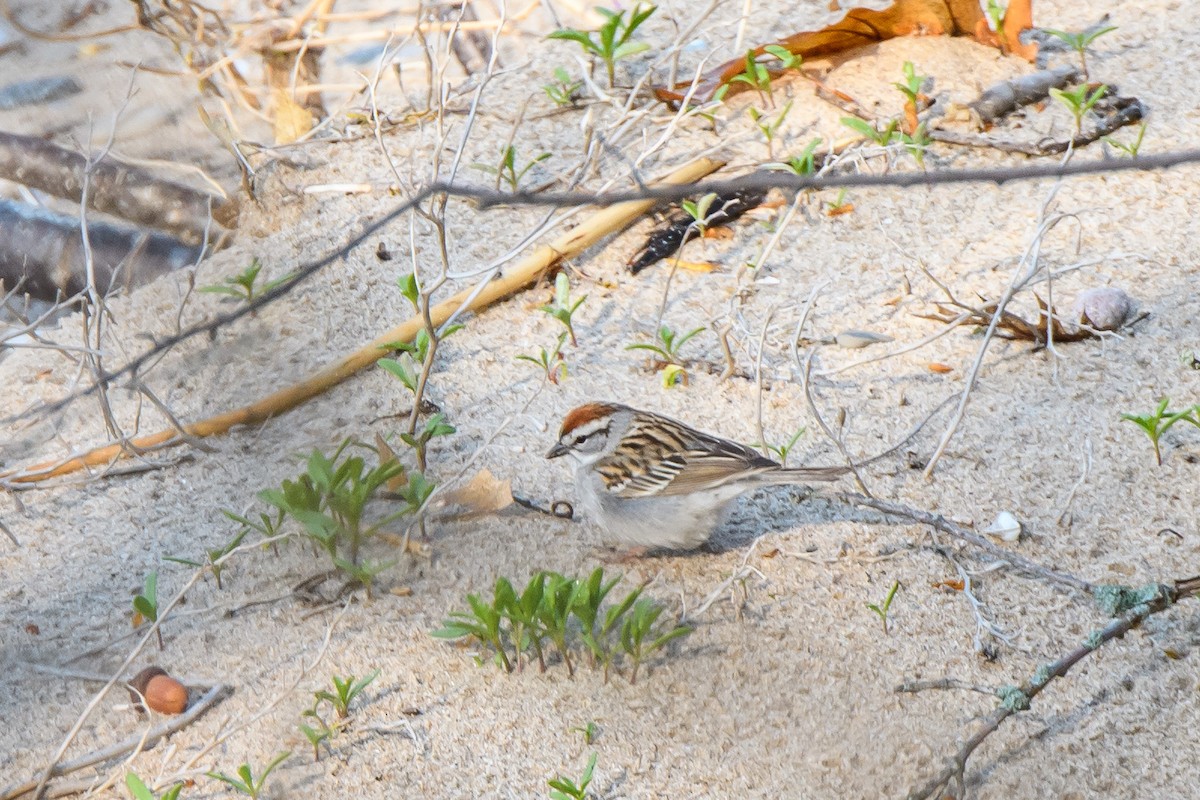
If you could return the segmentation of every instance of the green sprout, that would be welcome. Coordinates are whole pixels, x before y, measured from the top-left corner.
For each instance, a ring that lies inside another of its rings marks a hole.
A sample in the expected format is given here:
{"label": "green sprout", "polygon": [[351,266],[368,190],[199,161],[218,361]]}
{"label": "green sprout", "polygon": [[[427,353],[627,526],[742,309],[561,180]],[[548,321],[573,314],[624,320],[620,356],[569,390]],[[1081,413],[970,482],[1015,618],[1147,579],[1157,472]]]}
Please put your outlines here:
{"label": "green sprout", "polygon": [[798,176],[809,176],[814,174],[816,170],[815,163],[815,150],[823,140],[819,137],[810,141],[799,155],[790,157],[786,162],[774,162],[766,165],[767,169],[779,171],[789,171]]}
{"label": "green sprout", "polygon": [[1085,83],[1090,79],[1086,55],[1088,47],[1098,38],[1117,29],[1116,26],[1107,26],[1094,30],[1073,33],[1052,29],[1043,29],[1044,33],[1059,39],[1078,53]]}
{"label": "green sprout", "polygon": [[541,86],[544,92],[555,105],[561,107],[573,105],[578,97],[578,93],[584,82],[572,80],[568,72],[562,66],[554,69],[554,82]]}
{"label": "green sprout", "polygon": [[[224,567],[224,558],[240,545],[251,529],[257,526],[244,518],[225,509],[223,513],[228,517],[243,524],[243,528],[222,546],[206,550],[206,560],[202,562],[175,556],[164,556],[164,559],[196,568],[207,568],[213,575],[218,589],[223,588],[221,578]],[[272,522],[263,514],[264,525],[268,525]]]}
{"label": "green sprout", "polygon": [[1102,137],[1104,142],[1114,147],[1123,152],[1131,158],[1137,158],[1147,129],[1147,123],[1143,121],[1139,126],[1137,135],[1132,143],[1126,144],[1108,136]]}
{"label": "green sprout", "polygon": [[[406,472],[406,468],[393,457],[380,456],[380,464],[370,468],[361,456],[346,454],[354,441],[346,438],[330,458],[315,449],[308,458],[305,471],[294,480],[284,480],[280,488],[263,490],[258,495],[260,500],[298,522],[307,536],[329,555],[335,567],[369,592],[375,577],[393,563],[370,563],[361,559],[360,551],[365,541],[392,521],[405,514],[415,514],[432,491],[432,486],[419,471]],[[386,486],[403,477],[408,479],[398,493],[407,503],[398,511],[370,525],[364,522],[365,507]],[[452,429],[438,415],[430,419],[421,436],[430,438]]]}
{"label": "green sprout", "polygon": [[344,719],[349,716],[349,706],[362,691],[379,676],[381,670],[377,669],[360,679],[352,675],[345,677],[333,676],[334,693],[324,690],[316,692],[314,696],[319,701],[323,700],[331,704],[339,718]]}
{"label": "green sprout", "polygon": [[707,193],[699,201],[681,200],[681,207],[693,220],[691,225],[701,237],[705,235],[710,211],[713,204],[718,198],[717,193]]}
{"label": "green sprout", "polygon": [[1007,11],[1007,7],[996,0],[987,0],[985,12],[991,24],[992,29],[1001,43],[1007,52],[1009,48],[1004,30],[1004,21]]}
{"label": "green sprout", "polygon": [[[132,605],[136,620],[144,620],[154,624],[159,618],[157,583],[158,576],[156,571],[151,571],[145,578],[143,590],[133,598]],[[160,626],[156,630],[159,649],[163,649],[164,645]]]}
{"label": "green sprout", "polygon": [[899,122],[894,119],[889,121],[887,125],[881,128],[855,117],[841,117],[842,124],[866,139],[875,143],[880,146],[887,146],[892,140],[899,128]]}
{"label": "green sprout", "polygon": [[517,361],[526,361],[542,368],[548,381],[556,385],[566,378],[568,374],[568,366],[562,350],[569,333],[563,332],[559,336],[553,348],[549,351],[544,347],[540,347],[537,355],[520,354],[515,357]]}
{"label": "green sprout", "polygon": [[263,263],[255,256],[248,267],[240,274],[226,278],[219,284],[203,286],[199,288],[199,292],[225,295],[231,299],[243,301],[249,303],[278,286],[292,279],[295,273],[289,273],[279,278],[267,282],[260,287],[255,286]]}
{"label": "green sprout", "polygon": [[1167,410],[1169,399],[1164,397],[1158,404],[1153,412],[1147,415],[1121,414],[1121,419],[1132,422],[1142,429],[1152,443],[1157,465],[1161,466],[1162,462],[1160,447],[1160,440],[1163,434],[1177,422],[1183,420],[1200,428],[1200,405],[1193,406],[1179,411],[1172,412]]}
{"label": "green sprout", "polygon": [[924,169],[924,154],[931,141],[928,135],[925,122],[920,122],[912,134],[901,132],[897,133],[899,140],[916,161],[919,167]]}
{"label": "green sprout", "polygon": [[866,603],[866,607],[878,616],[882,622],[885,635],[889,634],[889,622],[888,615],[891,604],[901,585],[899,581],[895,580],[890,588],[882,604]]}
{"label": "green sprout", "polygon": [[766,448],[768,452],[775,454],[781,465],[786,466],[789,455],[798,441],[806,432],[806,427],[801,426],[785,443],[777,444],[772,444],[768,442],[760,443],[755,443],[749,446],[756,448],[761,446]]}
{"label": "green sprout", "polygon": [[1092,89],[1086,84],[1081,84],[1070,91],[1056,88],[1050,88],[1050,94],[1062,103],[1073,116],[1077,135],[1082,133],[1082,119],[1106,94],[1108,89],[1107,85],[1102,84]]}
{"label": "green sprout", "polygon": [[126,776],[125,783],[134,800],[178,800],[180,794],[185,785],[181,783],[177,783],[161,795],[155,795],[135,773],[129,772]]}
{"label": "green sprout", "polygon": [[543,152],[518,169],[516,165],[516,150],[514,145],[509,145],[502,151],[498,164],[494,166],[476,162],[470,165],[474,168],[496,176],[495,186],[498,191],[503,180],[514,194],[518,191],[520,182],[524,177],[535,165],[552,157],[551,153]]}
{"label": "green sprout", "polygon": [[655,367],[662,372],[663,386],[667,388],[679,384],[687,385],[686,369],[679,352],[685,343],[703,331],[705,327],[699,327],[681,335],[674,332],[666,324],[659,327],[655,343],[635,343],[626,346],[625,350],[642,350],[650,352],[654,357]]}
{"label": "green sprout", "polygon": [[237,768],[237,777],[230,776],[224,773],[212,771],[206,773],[207,776],[226,784],[237,793],[247,795],[253,800],[257,800],[263,789],[266,781],[271,772],[291,755],[291,751],[286,751],[276,756],[264,769],[259,777],[255,779],[250,766],[244,763]]}
{"label": "green sprout", "polygon": [[626,616],[621,626],[620,639],[623,651],[631,658],[633,665],[630,684],[636,683],[637,673],[645,658],[671,641],[693,632],[690,626],[681,625],[663,629],[655,624],[663,611],[663,607],[645,598],[639,598],[633,605],[631,613]]}
{"label": "green sprout", "polygon": [[910,104],[915,111],[922,92],[922,87],[929,76],[917,75],[913,63],[909,61],[905,61],[902,68],[904,79],[903,83],[892,84],[904,95],[906,104]]}
{"label": "green sprout", "polygon": [[587,789],[592,780],[594,768],[597,760],[597,754],[593,752],[583,773],[577,783],[568,778],[560,776],[548,781],[551,800],[585,800],[587,793]]}
{"label": "green sprout", "polygon": [[793,101],[789,101],[771,118],[751,105],[746,111],[764,138],[768,149],[768,157],[773,157],[773,144],[776,134],[785,120],[793,105]]}
{"label": "green sprout", "polygon": [[628,12],[630,16],[626,21],[625,11],[617,12],[602,8],[595,9],[607,19],[596,31],[585,31],[574,29],[563,29],[551,33],[547,38],[574,41],[580,45],[584,53],[596,56],[604,63],[610,87],[615,87],[615,65],[617,61],[636,55],[649,49],[650,44],[630,41],[634,33],[657,9],[653,4],[643,7],[640,1]]}
{"label": "green sprout", "polygon": [[570,337],[572,346],[577,346],[577,341],[575,331],[573,327],[573,315],[584,302],[588,296],[586,295],[574,300],[570,297],[570,281],[565,272],[559,272],[555,281],[555,291],[553,303],[541,305],[540,310],[548,314],[560,322],[566,329]]}
{"label": "green sprout", "polygon": [[576,726],[569,729],[570,732],[577,732],[583,735],[585,745],[590,745],[594,743],[599,733],[599,728],[594,721],[588,721],[585,726]]}

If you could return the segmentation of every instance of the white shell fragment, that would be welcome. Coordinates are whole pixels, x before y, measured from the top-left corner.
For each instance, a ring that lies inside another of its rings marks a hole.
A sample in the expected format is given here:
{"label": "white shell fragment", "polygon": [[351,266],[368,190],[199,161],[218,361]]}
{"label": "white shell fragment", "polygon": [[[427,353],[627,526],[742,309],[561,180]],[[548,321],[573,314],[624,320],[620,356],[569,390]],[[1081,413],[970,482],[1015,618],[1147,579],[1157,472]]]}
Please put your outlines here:
{"label": "white shell fragment", "polygon": [[1072,308],[1072,319],[1100,331],[1115,331],[1120,329],[1136,311],[1136,301],[1121,289],[1114,287],[1101,287],[1084,290],[1078,294]]}
{"label": "white shell fragment", "polygon": [[1019,539],[1023,529],[1021,522],[1011,513],[1007,511],[1001,511],[989,527],[985,528],[982,532],[1006,542],[1014,542]]}
{"label": "white shell fragment", "polygon": [[850,349],[858,349],[874,344],[894,341],[893,337],[869,331],[857,330],[848,330],[838,333],[834,338],[834,343],[840,347]]}

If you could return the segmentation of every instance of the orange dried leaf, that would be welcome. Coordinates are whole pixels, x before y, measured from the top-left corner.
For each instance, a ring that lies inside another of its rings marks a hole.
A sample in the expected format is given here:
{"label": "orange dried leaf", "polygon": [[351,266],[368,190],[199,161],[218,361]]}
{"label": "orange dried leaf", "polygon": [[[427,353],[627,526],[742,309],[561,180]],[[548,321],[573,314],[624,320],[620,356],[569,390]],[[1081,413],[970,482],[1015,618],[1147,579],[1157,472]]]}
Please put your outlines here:
{"label": "orange dried leaf", "polygon": [[836,217],[852,213],[855,209],[855,205],[852,203],[845,203],[835,206],[830,206],[826,212],[827,216],[832,217]]}
{"label": "orange dried leaf", "polygon": [[953,579],[934,582],[931,584],[932,588],[939,589],[947,589],[955,591],[963,591],[965,587],[964,581],[960,579]]}
{"label": "orange dried leaf", "polygon": [[953,372],[954,368],[952,366],[938,362],[931,362],[927,364],[927,368],[932,372],[939,374],[945,374]]}

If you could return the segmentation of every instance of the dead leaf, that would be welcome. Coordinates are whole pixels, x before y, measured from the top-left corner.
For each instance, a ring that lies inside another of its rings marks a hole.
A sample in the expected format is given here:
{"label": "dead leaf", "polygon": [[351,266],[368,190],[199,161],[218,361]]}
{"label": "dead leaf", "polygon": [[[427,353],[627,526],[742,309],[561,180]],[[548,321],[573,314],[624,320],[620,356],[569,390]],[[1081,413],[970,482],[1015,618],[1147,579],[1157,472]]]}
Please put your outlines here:
{"label": "dead leaf", "polygon": [[965,587],[964,581],[960,579],[953,579],[951,580],[944,580],[931,583],[932,588],[939,589],[947,589],[955,591],[963,591]]}
{"label": "dead leaf", "polygon": [[[375,439],[376,443],[376,450],[381,466],[394,462],[398,462],[397,456],[380,434],[376,433]],[[385,485],[388,491],[395,493],[399,493],[407,483],[407,476],[406,471],[402,471],[396,476],[388,480]]]}
{"label": "dead leaf", "polygon": [[[1032,61],[1036,55],[1036,45],[1021,45],[1018,40],[1019,31],[1032,26],[1032,0],[1014,0],[1009,5],[1003,27],[1004,35],[999,41],[989,27],[978,0],[898,0],[885,9],[851,8],[842,19],[819,30],[800,32],[774,43],[806,59],[832,54],[902,36],[935,36],[940,35],[969,36]],[[701,76],[694,97],[702,101],[710,100],[719,87],[728,84],[728,93],[748,89],[748,85],[728,82],[745,70],[745,53]],[[673,89],[677,88],[656,88],[655,95],[661,101],[679,103],[684,96]],[[767,53],[764,45],[752,50],[756,57]]]}
{"label": "dead leaf", "polygon": [[406,586],[399,586],[390,589],[388,593],[398,597],[408,597],[413,595],[413,588]]}
{"label": "dead leaf", "polygon": [[314,115],[307,109],[292,99],[291,94],[285,89],[276,88],[273,92],[273,114],[274,136],[276,144],[288,144],[296,141],[311,130],[316,121]]}
{"label": "dead leaf", "polygon": [[437,515],[443,518],[469,518],[499,512],[513,503],[510,481],[496,478],[490,471],[485,468],[471,478],[468,482],[456,489],[443,493],[436,501],[436,507],[447,512]]}
{"label": "dead leaf", "polygon": [[826,212],[827,216],[832,217],[836,217],[849,214],[853,212],[855,208],[854,203],[843,203],[836,205],[831,205]]}
{"label": "dead leaf", "polygon": [[931,362],[927,364],[927,368],[932,372],[939,374],[945,374],[953,372],[954,368],[952,366],[938,362]]}

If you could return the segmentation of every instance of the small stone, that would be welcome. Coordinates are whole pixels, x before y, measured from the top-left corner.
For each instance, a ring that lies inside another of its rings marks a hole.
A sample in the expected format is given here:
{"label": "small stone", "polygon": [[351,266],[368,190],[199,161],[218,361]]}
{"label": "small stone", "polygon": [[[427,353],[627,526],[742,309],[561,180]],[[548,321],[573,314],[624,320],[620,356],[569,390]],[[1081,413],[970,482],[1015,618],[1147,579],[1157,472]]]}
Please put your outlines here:
{"label": "small stone", "polygon": [[1121,289],[1114,287],[1098,287],[1082,291],[1076,298],[1072,307],[1072,318],[1080,323],[1100,331],[1115,331],[1120,329],[1136,311],[1136,301]]}
{"label": "small stone", "polygon": [[1013,514],[1007,511],[1001,511],[991,525],[986,528],[981,532],[1007,542],[1014,542],[1018,540],[1022,532],[1022,524]]}

